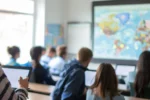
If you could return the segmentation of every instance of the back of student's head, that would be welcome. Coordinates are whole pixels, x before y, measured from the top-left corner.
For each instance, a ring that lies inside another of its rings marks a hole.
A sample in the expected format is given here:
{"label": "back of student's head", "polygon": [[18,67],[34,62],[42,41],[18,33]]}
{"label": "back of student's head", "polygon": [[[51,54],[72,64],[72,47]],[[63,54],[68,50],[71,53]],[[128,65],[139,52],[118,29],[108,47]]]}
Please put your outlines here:
{"label": "back of student's head", "polygon": [[30,53],[31,59],[35,61],[36,64],[39,64],[39,61],[42,55],[43,48],[41,46],[37,46],[32,48],[31,47]]}
{"label": "back of student's head", "polygon": [[7,49],[8,53],[13,57],[11,58],[18,58],[20,55],[20,51],[19,47],[15,46],[11,46],[13,47],[8,47]]}
{"label": "back of student's head", "polygon": [[42,55],[45,55],[46,51],[46,48],[43,47],[42,50]]}
{"label": "back of student's head", "polygon": [[143,97],[144,95],[144,90],[146,86],[147,88],[150,83],[150,51],[144,51],[140,56],[139,58],[137,67],[138,69],[137,68],[137,73],[135,81],[135,88],[136,96],[139,97]]}
{"label": "back of student's head", "polygon": [[118,95],[118,83],[116,74],[114,69],[111,64],[102,63],[98,68],[96,72],[95,81],[93,85],[91,87],[93,91],[95,94],[95,95],[102,96],[100,97],[105,98],[107,93],[110,97],[111,99],[112,100],[113,97],[117,95]]}
{"label": "back of student's head", "polygon": [[47,51],[48,52],[48,56],[53,57],[55,56],[56,52],[56,51],[55,47],[49,47]]}
{"label": "back of student's head", "polygon": [[57,49],[57,56],[59,56],[65,59],[66,59],[67,51],[67,46],[63,45],[62,46],[58,46]]}
{"label": "back of student's head", "polygon": [[77,58],[80,63],[83,63],[88,62],[88,64],[91,60],[93,56],[93,54],[91,50],[88,48],[84,47],[80,49],[77,55]]}

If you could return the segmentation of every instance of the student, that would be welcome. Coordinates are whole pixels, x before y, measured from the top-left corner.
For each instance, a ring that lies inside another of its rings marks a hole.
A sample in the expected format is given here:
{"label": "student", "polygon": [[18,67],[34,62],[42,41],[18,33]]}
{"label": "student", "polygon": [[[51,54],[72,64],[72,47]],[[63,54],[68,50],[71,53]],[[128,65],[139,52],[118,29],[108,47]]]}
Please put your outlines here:
{"label": "student", "polygon": [[98,68],[96,73],[95,80],[94,84],[90,87],[91,89],[92,90],[88,90],[87,95],[87,100],[125,100],[123,96],[121,96],[118,92],[118,84],[117,77],[115,73],[115,71],[111,64],[108,64],[102,63]]}
{"label": "student", "polygon": [[15,46],[11,46],[13,47],[8,47],[7,50],[8,52],[11,56],[9,63],[6,65],[15,66],[20,66],[19,62],[18,64],[16,60],[20,57],[20,51],[19,47]]}
{"label": "student", "polygon": [[54,58],[56,54],[56,51],[54,47],[49,47],[46,54],[42,56],[40,62],[42,66],[48,67],[49,62],[53,59],[51,58]]}
{"label": "student", "polygon": [[77,59],[72,60],[70,63],[66,64],[64,70],[60,76],[61,78],[57,83],[55,87],[55,89],[53,93],[52,94],[52,100],[83,100],[82,97],[84,93],[85,87],[85,75],[84,73],[87,68],[87,67],[91,60],[93,55],[91,50],[87,48],[81,48],[78,53],[77,58]]}
{"label": "student", "polygon": [[45,55],[46,54],[46,50],[43,46],[42,50],[43,48],[42,53],[42,55]]}
{"label": "student", "polygon": [[28,94],[27,90],[26,90],[28,87],[28,78],[24,79],[20,78],[19,82],[20,84],[20,89],[17,89],[15,92],[11,87],[11,85],[9,81],[6,76],[1,67],[0,68],[0,100],[27,100]]}
{"label": "student", "polygon": [[56,83],[52,78],[50,74],[49,75],[49,71],[44,68],[40,63],[40,59],[42,55],[42,47],[38,46],[34,47],[33,47],[30,52],[31,57],[32,61],[32,65],[33,69],[31,76],[31,80],[29,81],[33,82],[38,83],[51,85],[55,85]]}
{"label": "student", "polygon": [[149,87],[150,89],[150,51],[144,51],[140,56],[138,62],[137,68],[137,72],[135,80],[135,91],[136,97],[143,98],[144,98],[144,89]]}
{"label": "student", "polygon": [[57,57],[51,60],[49,64],[50,68],[50,72],[53,74],[59,75],[59,74],[62,70],[66,62],[65,62],[67,55],[67,47],[65,46],[61,46],[57,47]]}

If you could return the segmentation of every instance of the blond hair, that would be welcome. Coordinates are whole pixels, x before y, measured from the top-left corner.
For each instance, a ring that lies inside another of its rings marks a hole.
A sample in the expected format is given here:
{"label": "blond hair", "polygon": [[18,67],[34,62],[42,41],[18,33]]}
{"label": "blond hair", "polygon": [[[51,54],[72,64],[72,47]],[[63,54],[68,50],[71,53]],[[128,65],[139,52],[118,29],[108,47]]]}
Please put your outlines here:
{"label": "blond hair", "polygon": [[80,63],[81,62],[85,62],[92,58],[93,57],[93,53],[92,52],[89,48],[84,47],[80,49],[77,56]]}

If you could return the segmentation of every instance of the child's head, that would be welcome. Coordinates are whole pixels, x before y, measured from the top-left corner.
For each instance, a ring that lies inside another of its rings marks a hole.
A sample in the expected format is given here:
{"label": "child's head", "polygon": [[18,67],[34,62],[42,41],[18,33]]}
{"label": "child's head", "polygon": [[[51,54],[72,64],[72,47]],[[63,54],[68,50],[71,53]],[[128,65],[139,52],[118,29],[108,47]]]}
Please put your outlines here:
{"label": "child's head", "polygon": [[37,46],[32,48],[31,47],[30,53],[31,59],[35,61],[37,63],[39,63],[39,61],[42,55],[43,48],[41,46]]}
{"label": "child's head", "polygon": [[12,56],[12,58],[16,59],[20,57],[20,51],[19,47],[15,46],[11,46],[13,47],[8,47],[7,49],[8,53]]}
{"label": "child's head", "polygon": [[56,53],[56,49],[53,47],[49,47],[47,51],[48,56],[52,58],[55,57]]}
{"label": "child's head", "polygon": [[141,71],[148,72],[146,71],[150,72],[150,51],[144,51],[140,56],[138,62],[138,71]]}
{"label": "child's head", "polygon": [[63,58],[64,59],[68,58],[67,57],[67,47],[64,45],[60,46],[58,46],[57,49],[57,56],[59,56]]}
{"label": "child's head", "polygon": [[80,49],[77,55],[77,59],[83,66],[87,67],[89,64],[93,56],[93,54],[91,50],[88,48],[84,47]]}
{"label": "child's head", "polygon": [[147,87],[150,83],[150,51],[144,51],[140,56],[138,62],[137,69],[138,67],[135,81],[135,88],[136,96],[139,97],[143,97],[144,96],[143,92],[146,86]]}
{"label": "child's head", "polygon": [[92,88],[94,93],[97,95],[103,97],[101,98],[105,98],[107,93],[109,96],[110,94],[110,98],[112,98],[112,97],[117,95],[118,91],[118,82],[116,74],[114,69],[111,64],[102,63],[98,68],[96,72],[95,80],[94,84],[90,87]]}
{"label": "child's head", "polygon": [[42,53],[42,55],[45,55],[46,54],[46,50],[43,46],[42,50],[43,48]]}

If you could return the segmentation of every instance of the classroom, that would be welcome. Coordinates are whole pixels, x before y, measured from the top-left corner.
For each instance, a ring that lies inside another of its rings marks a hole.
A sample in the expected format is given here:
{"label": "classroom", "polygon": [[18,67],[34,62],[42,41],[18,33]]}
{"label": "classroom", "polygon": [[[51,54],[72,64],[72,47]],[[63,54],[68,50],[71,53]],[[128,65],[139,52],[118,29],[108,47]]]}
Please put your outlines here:
{"label": "classroom", "polygon": [[150,100],[150,0],[0,0],[0,79],[0,100]]}

